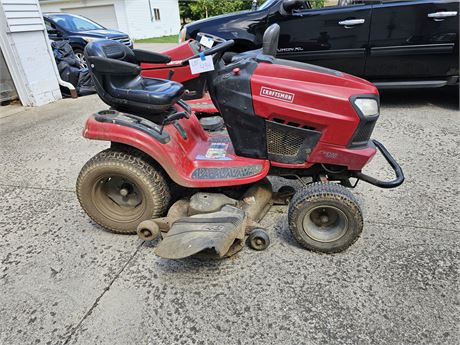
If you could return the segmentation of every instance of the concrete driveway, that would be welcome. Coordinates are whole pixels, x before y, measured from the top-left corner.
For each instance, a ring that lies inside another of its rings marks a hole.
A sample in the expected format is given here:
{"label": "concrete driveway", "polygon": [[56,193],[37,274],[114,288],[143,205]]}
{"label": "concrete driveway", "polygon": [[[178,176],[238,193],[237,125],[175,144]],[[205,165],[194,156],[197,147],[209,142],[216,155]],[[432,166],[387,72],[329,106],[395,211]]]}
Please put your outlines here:
{"label": "concrete driveway", "polygon": [[[86,141],[80,135],[88,114],[107,107],[95,96],[65,100],[0,119],[0,158],[2,163],[0,175],[0,344],[355,344],[458,344],[459,338],[459,183],[459,141],[460,125],[456,90],[432,90],[382,94],[382,115],[373,136],[384,142],[401,164],[407,177],[405,184],[395,190],[382,190],[361,182],[355,192],[364,204],[366,222],[362,237],[346,252],[333,255],[320,255],[300,248],[287,230],[285,207],[273,208],[265,219],[273,244],[264,252],[256,252],[246,248],[233,258],[220,261],[197,260],[169,261],[155,257],[151,247],[134,236],[115,235],[102,230],[89,220],[78,204],[74,190],[75,181],[81,167],[94,154],[107,147],[107,143]],[[387,177],[389,170],[379,157],[365,171]]]}

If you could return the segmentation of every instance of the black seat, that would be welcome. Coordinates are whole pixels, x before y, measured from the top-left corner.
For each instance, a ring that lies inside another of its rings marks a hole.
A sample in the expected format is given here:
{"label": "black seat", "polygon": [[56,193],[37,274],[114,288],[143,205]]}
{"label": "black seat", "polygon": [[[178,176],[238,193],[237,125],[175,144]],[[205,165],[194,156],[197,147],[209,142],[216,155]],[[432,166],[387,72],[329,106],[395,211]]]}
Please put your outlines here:
{"label": "black seat", "polygon": [[161,114],[170,109],[172,105],[180,99],[184,92],[183,84],[168,80],[152,78],[145,78],[141,76],[140,62],[155,63],[166,63],[170,61],[170,57],[160,54],[141,50],[131,49],[119,42],[111,40],[97,40],[89,43],[85,49],[85,56],[96,86],[97,92],[103,101],[118,111],[144,116]]}

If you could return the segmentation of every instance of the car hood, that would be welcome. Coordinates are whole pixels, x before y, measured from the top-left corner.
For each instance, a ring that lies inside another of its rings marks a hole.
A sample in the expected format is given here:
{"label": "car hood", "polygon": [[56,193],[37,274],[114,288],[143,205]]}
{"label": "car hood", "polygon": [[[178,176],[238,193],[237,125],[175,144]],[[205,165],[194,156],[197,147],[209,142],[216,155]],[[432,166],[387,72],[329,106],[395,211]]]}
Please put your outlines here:
{"label": "car hood", "polygon": [[185,27],[189,28],[193,28],[194,26],[198,26],[204,23],[209,24],[213,23],[215,21],[220,21],[224,18],[226,22],[227,21],[241,17],[252,11],[248,10],[243,10],[245,11],[241,11],[210,17],[196,21],[193,22],[189,24],[185,25]]}
{"label": "car hood", "polygon": [[100,37],[112,39],[111,38],[125,37],[129,36],[127,34],[119,31],[113,30],[108,30],[103,29],[99,30],[81,31],[77,34],[92,37]]}

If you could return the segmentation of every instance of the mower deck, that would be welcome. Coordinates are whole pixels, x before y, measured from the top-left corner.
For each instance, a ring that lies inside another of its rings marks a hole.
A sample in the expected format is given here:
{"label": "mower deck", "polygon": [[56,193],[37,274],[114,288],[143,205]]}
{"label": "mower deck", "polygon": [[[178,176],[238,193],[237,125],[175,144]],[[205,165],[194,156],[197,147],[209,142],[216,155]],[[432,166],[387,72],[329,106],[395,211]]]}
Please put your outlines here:
{"label": "mower deck", "polygon": [[269,239],[265,230],[261,229],[258,223],[277,199],[277,194],[273,192],[271,184],[266,178],[249,188],[240,200],[233,199],[221,193],[206,193],[200,192],[195,194],[189,199],[180,199],[171,206],[166,217],[158,218],[142,222],[137,228],[137,232],[140,238],[147,241],[157,238],[161,232],[163,240],[159,243],[155,250],[156,254],[164,258],[173,259],[179,259],[199,254],[220,258],[232,256],[243,248],[245,238],[249,234],[250,246],[257,250],[262,250],[269,246]]}

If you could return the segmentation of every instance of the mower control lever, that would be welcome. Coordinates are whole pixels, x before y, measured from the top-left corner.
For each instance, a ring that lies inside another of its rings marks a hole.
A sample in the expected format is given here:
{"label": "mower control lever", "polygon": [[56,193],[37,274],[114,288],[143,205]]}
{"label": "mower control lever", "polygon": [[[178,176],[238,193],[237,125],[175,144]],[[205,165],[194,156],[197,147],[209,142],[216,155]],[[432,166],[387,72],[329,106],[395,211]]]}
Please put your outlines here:
{"label": "mower control lever", "polygon": [[403,183],[405,178],[402,169],[396,161],[391,155],[388,151],[383,144],[374,139],[372,141],[383,156],[393,169],[396,175],[395,179],[391,181],[382,181],[375,178],[367,175],[361,172],[358,172],[354,174],[356,178],[364,181],[381,188],[393,188],[398,186]]}
{"label": "mower control lever", "polygon": [[166,125],[167,124],[183,118],[187,118],[189,117],[187,113],[185,112],[178,112],[169,115],[165,117],[162,123],[162,125]]}
{"label": "mower control lever", "polygon": [[163,133],[164,127],[168,124],[172,123],[177,120],[179,120],[183,118],[187,118],[187,120],[190,116],[190,113],[186,112],[188,111],[185,111],[181,112],[177,112],[169,115],[164,118],[161,125],[159,132],[160,136]]}
{"label": "mower control lever", "polygon": [[192,109],[190,105],[185,102],[185,101],[181,99],[182,100],[177,101],[177,105],[178,103],[185,111],[189,116],[186,117],[189,118],[192,112]]}

